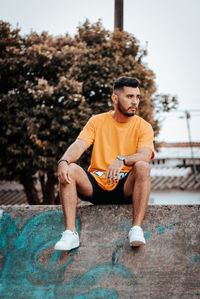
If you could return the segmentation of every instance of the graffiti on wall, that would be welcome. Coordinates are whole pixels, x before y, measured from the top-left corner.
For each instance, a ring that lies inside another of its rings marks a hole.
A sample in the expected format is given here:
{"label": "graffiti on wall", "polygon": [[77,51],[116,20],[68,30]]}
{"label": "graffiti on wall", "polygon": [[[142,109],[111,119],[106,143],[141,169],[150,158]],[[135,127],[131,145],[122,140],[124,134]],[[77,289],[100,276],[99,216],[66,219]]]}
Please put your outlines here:
{"label": "graffiti on wall", "polygon": [[[61,232],[65,230],[63,212],[59,210],[52,210],[32,216],[22,225],[23,222],[21,218],[15,218],[5,212],[2,214],[0,230],[0,265],[1,269],[0,292],[2,298],[24,298],[32,299],[45,298],[49,299],[74,298],[78,299],[103,298],[121,298],[122,286],[126,291],[127,298],[131,298],[136,290],[138,285],[141,285],[142,273],[133,273],[135,267],[131,265],[131,270],[123,264],[128,254],[133,257],[127,238],[127,233],[131,226],[130,222],[124,222],[113,224],[113,233],[116,233],[117,238],[110,239],[109,244],[106,249],[106,241],[94,245],[98,247],[100,258],[96,255],[87,253],[89,244],[69,252],[64,252],[54,251],[54,245],[57,241]],[[151,240],[158,239],[166,234],[172,238],[174,233],[180,229],[180,222],[173,223],[169,225],[160,226],[155,221],[150,224],[143,226],[147,243]],[[195,249],[193,252],[190,245],[187,258],[187,266],[192,268],[194,271],[200,263],[200,258]],[[77,217],[76,224],[77,230],[81,236],[81,221]],[[153,276],[157,283],[168,284],[168,280],[160,281],[158,276]],[[170,257],[167,251],[162,251],[162,256],[170,261]],[[113,250],[108,255],[103,255],[104,251]],[[85,252],[87,255],[84,265],[83,261]],[[83,269],[80,274],[80,264]],[[150,277],[152,277],[152,270],[150,270]],[[149,273],[145,272],[144,277]]]}
{"label": "graffiti on wall", "polygon": [[[72,250],[63,263],[62,258],[62,252],[52,251],[53,246],[58,239],[59,233],[64,230],[64,220],[62,211],[55,210],[38,214],[30,218],[21,229],[17,229],[20,219],[14,219],[9,214],[3,213],[1,221],[0,241],[1,255],[3,260],[0,292],[4,298],[74,298],[118,298],[118,293],[115,289],[101,288],[98,287],[98,282],[102,279],[106,280],[108,277],[113,280],[118,279],[126,281],[134,286],[137,282],[136,277],[129,269],[113,261],[97,265],[88,271],[80,277],[72,276],[68,282],[63,282],[65,269],[75,262],[74,258],[77,253],[78,249]],[[78,218],[76,222],[77,229],[80,234],[80,222]],[[43,259],[48,256],[49,250],[47,249],[51,249],[47,265]]]}

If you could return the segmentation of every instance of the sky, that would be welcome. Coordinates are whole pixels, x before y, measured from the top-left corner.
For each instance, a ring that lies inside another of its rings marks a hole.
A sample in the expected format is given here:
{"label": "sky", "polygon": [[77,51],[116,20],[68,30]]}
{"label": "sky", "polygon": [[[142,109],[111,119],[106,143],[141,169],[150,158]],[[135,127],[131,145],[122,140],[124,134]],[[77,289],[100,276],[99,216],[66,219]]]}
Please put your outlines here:
{"label": "sky", "polygon": [[[200,83],[200,0],[124,0],[124,30],[133,34],[139,41],[142,48],[147,46],[148,54],[144,61],[154,72],[156,76],[157,93],[177,95],[179,103],[178,112],[170,113],[166,115],[161,115],[162,120],[162,128],[159,137],[159,141],[177,142],[188,141],[188,132],[184,110],[190,111],[191,118],[189,122],[192,141],[200,141],[200,97],[199,93]],[[15,28],[17,24],[21,29],[21,34],[27,34],[33,31],[40,33],[47,30],[49,34],[56,35],[64,35],[66,32],[73,36],[76,32],[77,26],[88,18],[91,24],[101,19],[104,27],[109,30],[113,30],[114,24],[114,0],[17,0],[0,0],[0,19],[8,22]]]}

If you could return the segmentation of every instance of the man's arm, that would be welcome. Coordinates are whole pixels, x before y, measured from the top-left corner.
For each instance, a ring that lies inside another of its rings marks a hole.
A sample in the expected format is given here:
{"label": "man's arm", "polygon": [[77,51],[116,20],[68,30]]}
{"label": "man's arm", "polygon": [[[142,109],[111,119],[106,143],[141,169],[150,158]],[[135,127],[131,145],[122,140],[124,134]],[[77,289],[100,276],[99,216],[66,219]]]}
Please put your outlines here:
{"label": "man's arm", "polygon": [[[152,155],[152,150],[151,150],[148,148],[142,147],[138,149],[137,153],[127,156],[125,156],[125,163],[127,166],[131,166],[135,163],[139,161],[144,161],[149,163],[151,159]],[[120,160],[116,158],[112,164],[109,167],[106,173],[106,179],[110,181],[110,183],[114,183],[118,181],[120,172],[122,169],[124,165],[123,161]]]}
{"label": "man's arm", "polygon": [[61,158],[60,160],[67,160],[69,164],[77,161],[88,147],[87,143],[84,141],[80,139],[76,139],[68,148],[64,154]]}
{"label": "man's arm", "polygon": [[132,166],[135,162],[140,161],[144,161],[149,163],[152,157],[152,150],[151,150],[148,148],[142,147],[138,149],[137,153],[127,156],[125,156],[125,164],[128,166]]}
{"label": "man's arm", "polygon": [[70,145],[60,160],[61,161],[58,166],[57,175],[60,182],[61,183],[65,184],[66,183],[70,183],[71,179],[70,173],[70,169],[69,164],[74,162],[77,161],[88,147],[87,143],[84,141],[80,139],[78,139]]}

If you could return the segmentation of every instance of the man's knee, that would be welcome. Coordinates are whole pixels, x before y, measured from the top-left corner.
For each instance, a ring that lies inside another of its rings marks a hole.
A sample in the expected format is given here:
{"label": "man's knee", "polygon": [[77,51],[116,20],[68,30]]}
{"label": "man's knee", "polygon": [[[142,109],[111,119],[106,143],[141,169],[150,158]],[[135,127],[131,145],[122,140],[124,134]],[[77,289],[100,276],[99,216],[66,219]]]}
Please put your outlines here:
{"label": "man's knee", "polygon": [[79,166],[75,163],[70,163],[69,165],[70,171],[73,175],[77,170]]}
{"label": "man's knee", "polygon": [[[77,175],[78,169],[79,168],[81,167],[79,166],[75,163],[70,163],[69,166],[70,170],[69,174],[70,172],[70,177],[72,180],[72,181],[76,180],[76,178],[78,174]],[[65,182],[61,182],[58,177],[59,184],[60,182],[60,187],[63,186],[67,185],[69,183]]]}
{"label": "man's knee", "polygon": [[70,171],[70,175],[73,180],[76,180],[80,175],[81,170],[82,170],[80,166],[78,164],[74,163],[70,163],[69,165]]}
{"label": "man's knee", "polygon": [[135,163],[133,167],[133,172],[134,172],[136,176],[146,177],[150,177],[150,164],[147,162],[143,161],[139,161]]}

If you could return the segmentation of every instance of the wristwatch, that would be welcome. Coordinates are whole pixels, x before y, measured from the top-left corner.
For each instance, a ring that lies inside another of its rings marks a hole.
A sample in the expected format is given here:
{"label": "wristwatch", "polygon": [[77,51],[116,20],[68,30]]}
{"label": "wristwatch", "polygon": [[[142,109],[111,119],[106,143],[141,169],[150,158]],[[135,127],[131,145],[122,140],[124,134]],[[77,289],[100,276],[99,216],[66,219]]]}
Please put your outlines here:
{"label": "wristwatch", "polygon": [[125,157],[123,156],[117,156],[117,159],[123,161],[124,165],[125,165]]}

